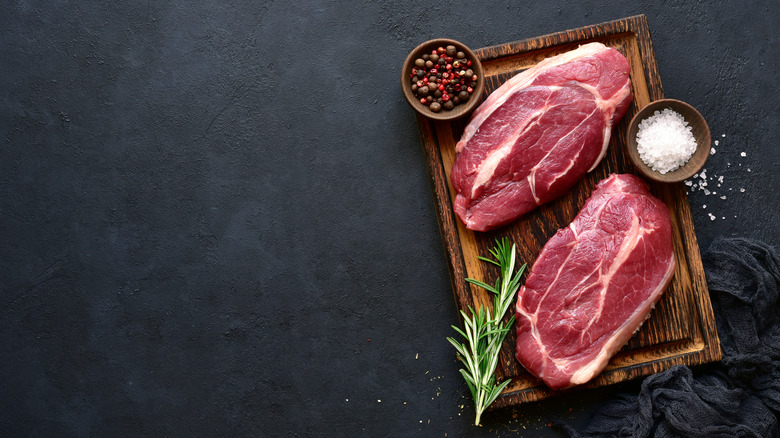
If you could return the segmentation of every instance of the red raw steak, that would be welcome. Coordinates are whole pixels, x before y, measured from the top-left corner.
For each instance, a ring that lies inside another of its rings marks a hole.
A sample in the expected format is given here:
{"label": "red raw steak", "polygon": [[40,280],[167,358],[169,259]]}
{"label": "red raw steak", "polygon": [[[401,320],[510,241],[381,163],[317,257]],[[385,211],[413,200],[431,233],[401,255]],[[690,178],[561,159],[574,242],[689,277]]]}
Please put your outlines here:
{"label": "red raw steak", "polygon": [[518,295],[516,307],[517,333],[516,357],[527,370],[542,380],[552,389],[559,389],[587,382],[603,370],[612,356],[628,341],[649,315],[652,308],[669,284],[675,267],[670,216],[665,204],[650,194],[645,183],[636,176],[612,174],[598,185],[570,226],[558,231],[543,248]]}
{"label": "red raw steak", "polygon": [[547,59],[512,78],[492,93],[474,113],[456,147],[456,157],[451,174],[451,181],[457,193],[453,208],[468,229],[486,231],[510,223],[529,211],[562,195],[599,163],[606,153],[613,124],[621,119],[632,100],[628,61],[621,53],[600,43],[589,43],[569,52]]}

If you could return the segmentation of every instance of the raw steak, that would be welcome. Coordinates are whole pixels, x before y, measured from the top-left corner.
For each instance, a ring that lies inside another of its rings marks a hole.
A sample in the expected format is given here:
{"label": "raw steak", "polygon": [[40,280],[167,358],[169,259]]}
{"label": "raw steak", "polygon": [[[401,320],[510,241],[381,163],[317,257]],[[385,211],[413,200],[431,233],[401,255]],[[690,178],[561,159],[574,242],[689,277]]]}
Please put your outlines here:
{"label": "raw steak", "polygon": [[517,334],[516,357],[527,370],[541,379],[552,389],[559,389],[587,382],[603,370],[612,356],[625,344],[646,319],[670,281],[675,267],[670,216],[665,204],[650,194],[644,182],[635,176],[613,174],[598,184],[580,212],[569,226],[558,231],[543,248],[518,295],[516,306]]}
{"label": "raw steak", "polygon": [[512,222],[527,212],[560,196],[598,164],[606,153],[613,124],[622,118],[632,99],[629,77],[629,65],[622,53],[598,43],[589,43],[569,52],[547,59],[512,78],[492,93],[474,113],[456,147],[456,157],[451,174],[451,181],[457,194],[453,208],[468,229],[486,231]]}

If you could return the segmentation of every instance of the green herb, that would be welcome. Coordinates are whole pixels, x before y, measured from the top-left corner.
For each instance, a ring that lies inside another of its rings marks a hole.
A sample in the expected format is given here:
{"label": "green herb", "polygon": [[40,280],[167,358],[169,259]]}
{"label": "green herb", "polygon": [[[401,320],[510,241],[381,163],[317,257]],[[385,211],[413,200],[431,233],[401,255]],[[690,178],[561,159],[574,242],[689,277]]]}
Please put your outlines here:
{"label": "green herb", "polygon": [[516,246],[505,237],[500,241],[496,239],[496,247],[490,251],[495,260],[479,256],[480,260],[497,265],[500,269],[500,275],[494,286],[467,277],[466,281],[479,286],[494,294],[493,314],[489,309],[481,307],[476,311],[469,305],[470,316],[462,311],[464,330],[451,326],[467,341],[465,345],[450,337],[446,338],[456,349],[460,360],[466,368],[460,370],[471,392],[475,405],[476,414],[475,425],[479,425],[482,414],[510,382],[510,380],[497,384],[494,374],[497,364],[501,346],[514,320],[514,315],[506,322],[502,322],[502,318],[509,308],[520,285],[520,279],[526,267],[525,263],[515,273],[516,253]]}

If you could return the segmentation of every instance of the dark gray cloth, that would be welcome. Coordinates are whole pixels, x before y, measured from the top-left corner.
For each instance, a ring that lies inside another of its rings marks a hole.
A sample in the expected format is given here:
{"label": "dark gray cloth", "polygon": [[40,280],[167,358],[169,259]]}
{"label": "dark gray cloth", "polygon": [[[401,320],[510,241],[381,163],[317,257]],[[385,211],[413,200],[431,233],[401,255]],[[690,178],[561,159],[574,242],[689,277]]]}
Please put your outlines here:
{"label": "dark gray cloth", "polygon": [[717,238],[704,255],[704,265],[724,357],[721,363],[697,371],[696,376],[687,366],[677,366],[645,379],[638,394],[623,394],[608,402],[583,430],[579,431],[561,421],[555,424],[572,437],[775,437],[779,435],[778,420],[780,413],[780,262],[774,248],[762,242],[741,238]]}

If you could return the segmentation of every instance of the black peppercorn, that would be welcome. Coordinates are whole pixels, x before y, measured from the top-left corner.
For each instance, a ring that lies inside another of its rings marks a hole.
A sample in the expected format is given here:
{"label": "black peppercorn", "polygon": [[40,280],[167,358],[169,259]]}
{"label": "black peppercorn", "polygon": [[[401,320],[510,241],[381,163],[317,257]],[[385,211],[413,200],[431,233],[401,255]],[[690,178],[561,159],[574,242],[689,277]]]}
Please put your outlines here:
{"label": "black peppercorn", "polygon": [[434,112],[434,113],[438,113],[441,109],[441,104],[437,102],[432,102],[430,105],[430,110]]}
{"label": "black peppercorn", "polygon": [[457,50],[455,46],[453,45],[448,45],[446,48],[446,52],[447,56],[454,56],[457,52]]}
{"label": "black peppercorn", "polygon": [[458,96],[462,102],[464,102],[468,101],[469,97],[469,93],[466,91],[460,91],[460,92],[458,95]]}
{"label": "black peppercorn", "polygon": [[452,110],[454,107],[455,106],[451,99],[448,101],[444,102],[444,105],[443,105],[446,110]]}

